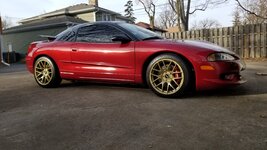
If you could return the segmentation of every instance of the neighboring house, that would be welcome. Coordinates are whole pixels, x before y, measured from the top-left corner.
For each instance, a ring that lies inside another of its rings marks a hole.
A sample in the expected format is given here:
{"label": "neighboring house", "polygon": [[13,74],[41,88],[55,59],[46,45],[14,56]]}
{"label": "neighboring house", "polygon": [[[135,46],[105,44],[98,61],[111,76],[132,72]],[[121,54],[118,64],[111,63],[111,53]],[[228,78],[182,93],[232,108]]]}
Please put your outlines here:
{"label": "neighboring house", "polygon": [[131,20],[125,17],[120,14],[115,12],[98,6],[98,0],[89,0],[89,5],[87,4],[80,4],[61,9],[51,12],[47,13],[37,16],[21,20],[19,23],[24,24],[30,23],[36,21],[43,19],[59,16],[70,16],[75,18],[79,18],[86,21],[90,22],[101,21],[119,21],[130,22]]}
{"label": "neighboring house", "polygon": [[158,27],[156,27],[152,28],[150,25],[150,24],[142,22],[138,22],[140,23],[135,24],[139,26],[147,29],[155,32],[161,35],[162,34],[166,32],[167,32],[167,31]]}
{"label": "neighboring house", "polygon": [[116,21],[131,22],[131,20],[125,17],[120,14],[113,11],[102,8],[98,6],[98,0],[89,0],[89,4],[80,4],[61,9],[51,12],[29,18],[24,19],[19,22],[21,25],[10,28],[3,31],[3,42],[4,52],[8,52],[7,51],[11,44],[12,50],[19,54],[23,57],[27,52],[28,45],[33,41],[44,40],[40,35],[56,35],[72,25],[75,24],[87,22],[104,21]]}
{"label": "neighboring house", "polygon": [[175,33],[180,32],[180,30],[178,26],[173,26],[175,27],[170,27],[165,30],[169,33]]}
{"label": "neighboring house", "polygon": [[[27,52],[28,47],[31,42],[35,41],[44,40],[40,35],[56,35],[64,30],[69,26],[73,24],[80,23],[84,23],[85,21],[78,18],[76,18],[68,16],[56,16],[58,17],[53,17],[45,19],[35,21],[30,23],[24,24],[4,30],[3,33],[3,52],[11,51],[15,51],[15,52],[20,54],[23,58]],[[9,48],[12,47],[12,49]]]}

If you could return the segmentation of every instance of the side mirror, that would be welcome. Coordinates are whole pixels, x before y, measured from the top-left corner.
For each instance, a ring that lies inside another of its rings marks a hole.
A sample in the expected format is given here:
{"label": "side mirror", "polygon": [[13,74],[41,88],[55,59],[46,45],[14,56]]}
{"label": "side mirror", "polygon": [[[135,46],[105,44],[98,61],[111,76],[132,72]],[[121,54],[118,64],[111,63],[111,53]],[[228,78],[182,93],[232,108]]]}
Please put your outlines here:
{"label": "side mirror", "polygon": [[116,42],[127,43],[131,41],[131,39],[125,36],[114,36],[112,39],[113,42]]}

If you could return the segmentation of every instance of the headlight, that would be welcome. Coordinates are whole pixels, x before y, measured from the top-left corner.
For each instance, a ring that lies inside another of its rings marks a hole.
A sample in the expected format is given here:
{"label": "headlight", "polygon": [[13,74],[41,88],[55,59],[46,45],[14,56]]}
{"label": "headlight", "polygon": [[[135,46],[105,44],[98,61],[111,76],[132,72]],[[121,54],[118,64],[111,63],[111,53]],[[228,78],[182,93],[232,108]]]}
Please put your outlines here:
{"label": "headlight", "polygon": [[229,54],[225,53],[214,53],[210,55],[207,57],[208,62],[209,61],[232,61],[237,59],[233,56]]}

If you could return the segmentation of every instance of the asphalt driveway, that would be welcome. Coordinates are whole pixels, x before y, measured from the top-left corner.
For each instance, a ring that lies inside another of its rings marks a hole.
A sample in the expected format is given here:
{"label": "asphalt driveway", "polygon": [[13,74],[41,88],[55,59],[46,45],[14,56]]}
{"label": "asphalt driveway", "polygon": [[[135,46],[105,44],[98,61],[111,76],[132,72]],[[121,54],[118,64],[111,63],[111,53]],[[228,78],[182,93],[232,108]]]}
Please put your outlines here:
{"label": "asphalt driveway", "polygon": [[0,150],[19,149],[19,150],[40,149],[49,150],[60,149],[64,150],[73,149],[100,149],[117,150],[132,149],[136,150],[159,149],[165,150],[186,149],[237,149],[244,150],[248,149],[267,150],[267,76],[260,76],[255,73],[267,73],[267,62],[248,62],[248,69],[244,72],[244,76],[248,79],[247,83],[238,87],[212,91],[204,91],[189,95],[182,99],[164,99],[156,96],[150,90],[137,85],[113,85],[86,83],[72,83],[64,81],[60,88],[52,89],[41,89],[35,82],[31,74],[26,71],[24,65],[15,65],[14,68],[0,68]]}

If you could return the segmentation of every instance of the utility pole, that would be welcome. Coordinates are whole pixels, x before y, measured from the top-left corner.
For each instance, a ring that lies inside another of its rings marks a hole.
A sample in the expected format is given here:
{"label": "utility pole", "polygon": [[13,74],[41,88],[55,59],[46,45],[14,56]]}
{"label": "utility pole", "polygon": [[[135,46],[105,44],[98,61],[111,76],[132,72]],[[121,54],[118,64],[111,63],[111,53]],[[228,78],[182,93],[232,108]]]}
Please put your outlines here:
{"label": "utility pole", "polygon": [[0,14],[0,65],[3,64],[7,66],[10,66],[10,64],[9,64],[5,62],[4,62],[3,57],[2,50],[3,52],[2,46],[3,48],[3,40],[2,42],[3,38],[2,40],[3,27],[2,18]]}

